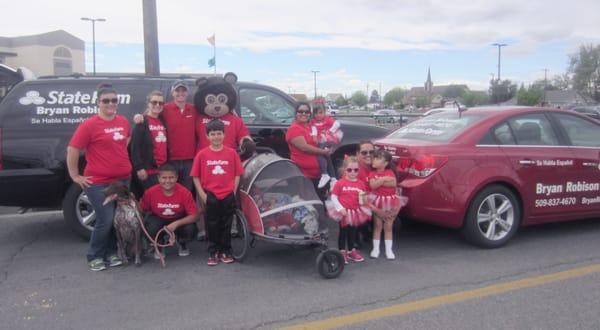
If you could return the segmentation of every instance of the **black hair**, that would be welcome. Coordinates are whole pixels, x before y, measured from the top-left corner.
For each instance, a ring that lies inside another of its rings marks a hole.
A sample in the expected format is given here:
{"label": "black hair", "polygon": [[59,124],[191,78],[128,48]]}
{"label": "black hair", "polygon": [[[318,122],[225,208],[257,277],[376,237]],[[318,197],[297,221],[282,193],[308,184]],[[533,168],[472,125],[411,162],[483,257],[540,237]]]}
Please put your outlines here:
{"label": "black hair", "polygon": [[357,153],[360,151],[360,147],[366,144],[370,144],[370,145],[374,146],[374,143],[372,141],[368,140],[362,140],[357,144],[356,153]]}
{"label": "black hair", "polygon": [[165,163],[161,165],[158,170],[160,171],[158,172],[174,172],[177,176],[177,170],[175,166],[173,164],[169,163]]}
{"label": "black hair", "polygon": [[388,162],[388,163],[385,169],[389,169],[393,172],[396,179],[398,182],[399,177],[397,172],[395,160],[394,162],[392,155],[389,151],[381,149],[376,149],[373,154],[373,158],[382,158],[386,161]]}
{"label": "black hair", "polygon": [[296,106],[295,107],[295,112],[297,112],[300,107],[303,106],[303,105],[308,107],[309,111],[311,111],[311,107],[310,103],[302,101],[301,102],[297,102]]}
{"label": "black hair", "polygon": [[317,113],[317,111],[321,110],[325,111],[325,107],[321,104],[317,104],[313,106],[312,113],[313,115]]}
{"label": "black hair", "polygon": [[218,119],[214,119],[212,120],[206,124],[205,129],[207,135],[212,131],[219,131],[224,132],[224,125],[222,121]]}
{"label": "black hair", "polygon": [[102,95],[107,94],[114,93],[112,94],[117,94],[116,90],[113,88],[112,84],[106,83],[100,83],[97,87],[97,98],[99,99]]}

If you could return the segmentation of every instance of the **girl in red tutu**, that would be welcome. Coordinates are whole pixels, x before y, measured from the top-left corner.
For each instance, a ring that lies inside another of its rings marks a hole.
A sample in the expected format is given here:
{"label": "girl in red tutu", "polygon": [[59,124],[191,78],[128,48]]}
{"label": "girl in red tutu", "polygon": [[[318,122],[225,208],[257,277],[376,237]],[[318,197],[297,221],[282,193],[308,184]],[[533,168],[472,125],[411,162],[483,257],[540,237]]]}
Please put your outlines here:
{"label": "girl in red tutu", "polygon": [[373,156],[372,163],[373,171],[371,171],[368,177],[369,187],[371,191],[369,195],[369,201],[372,206],[374,215],[373,244],[373,248],[370,254],[371,258],[378,258],[380,245],[381,232],[383,228],[384,234],[385,250],[387,259],[396,259],[392,249],[393,237],[393,223],[401,207],[406,204],[406,197],[397,196],[397,177],[393,167],[392,156],[388,151],[382,150],[376,150]]}
{"label": "girl in red tutu", "polygon": [[340,229],[338,241],[340,250],[346,262],[349,259],[358,262],[365,260],[354,247],[354,240],[356,227],[371,219],[371,211],[367,205],[368,203],[366,196],[367,188],[365,183],[358,179],[359,164],[356,158],[346,156],[343,163],[343,178],[337,181],[331,191],[330,199],[326,201],[326,205],[329,216],[333,219],[339,222]]}

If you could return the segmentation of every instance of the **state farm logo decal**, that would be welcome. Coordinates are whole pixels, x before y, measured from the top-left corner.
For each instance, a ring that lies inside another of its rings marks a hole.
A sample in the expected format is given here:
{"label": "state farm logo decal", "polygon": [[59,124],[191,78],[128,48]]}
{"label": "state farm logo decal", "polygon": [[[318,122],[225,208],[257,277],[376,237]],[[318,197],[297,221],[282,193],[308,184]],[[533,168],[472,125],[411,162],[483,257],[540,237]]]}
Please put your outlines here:
{"label": "state farm logo decal", "polygon": [[125,129],[121,127],[114,127],[116,128],[112,128],[104,129],[104,132],[107,134],[113,133],[113,140],[117,141],[125,139],[125,136],[119,133]]}
{"label": "state farm logo decal", "polygon": [[156,142],[159,143],[165,143],[167,140],[166,135],[165,137],[164,132],[160,131],[159,131],[155,139]]}
{"label": "state farm logo decal", "polygon": [[40,105],[46,102],[45,98],[41,97],[37,91],[30,91],[26,93],[24,97],[19,98],[19,103],[23,105],[32,105],[30,104],[39,105]]}

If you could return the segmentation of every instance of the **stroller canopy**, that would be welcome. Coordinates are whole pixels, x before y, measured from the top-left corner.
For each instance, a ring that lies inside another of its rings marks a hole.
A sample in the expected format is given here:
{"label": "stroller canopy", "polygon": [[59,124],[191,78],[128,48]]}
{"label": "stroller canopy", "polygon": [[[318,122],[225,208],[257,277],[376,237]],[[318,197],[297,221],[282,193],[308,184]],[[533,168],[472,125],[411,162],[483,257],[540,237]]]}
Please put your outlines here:
{"label": "stroller canopy", "polygon": [[271,235],[299,235],[303,236],[316,234],[326,229],[323,204],[316,193],[313,183],[305,177],[295,163],[290,160],[282,158],[275,154],[268,153],[258,155],[246,161],[244,174],[240,180],[240,190],[250,198],[253,203],[242,203],[242,209],[249,221],[252,229],[256,234]]}

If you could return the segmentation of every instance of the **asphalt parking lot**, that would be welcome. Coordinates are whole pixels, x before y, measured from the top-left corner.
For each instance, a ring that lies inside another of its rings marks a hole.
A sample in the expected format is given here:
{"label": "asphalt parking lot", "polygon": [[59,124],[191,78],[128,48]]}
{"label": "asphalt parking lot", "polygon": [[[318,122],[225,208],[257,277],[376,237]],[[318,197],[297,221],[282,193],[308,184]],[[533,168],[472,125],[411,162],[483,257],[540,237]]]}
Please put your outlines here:
{"label": "asphalt parking lot", "polygon": [[[169,329],[266,329],[283,327],[366,312],[378,317],[368,322],[332,323],[350,328],[471,329],[514,329],[518,328],[561,329],[572,328],[587,329],[598,328],[597,305],[600,296],[598,271],[541,284],[521,288],[508,284],[511,290],[483,296],[469,296],[470,291],[556,273],[600,264],[600,221],[585,221],[526,228],[506,247],[494,250],[483,250],[468,245],[453,231],[417,224],[406,226],[397,238],[396,252],[399,259],[393,261],[368,259],[362,263],[349,265],[339,279],[323,281],[314,268],[316,251],[259,242],[245,263],[207,267],[204,242],[191,244],[192,255],[181,259],[174,250],[167,256],[167,268],[162,269],[157,261],[146,259],[142,267],[126,266],[92,274],[87,268],[84,256],[87,243],[71,233],[57,211],[21,215],[5,214],[1,216],[0,245],[0,315],[5,329]],[[378,309],[391,307],[397,312],[384,317]],[[426,299],[437,299],[437,304],[425,305]],[[454,301],[447,297],[458,294],[463,299]],[[422,306],[412,310],[403,306]]]}

